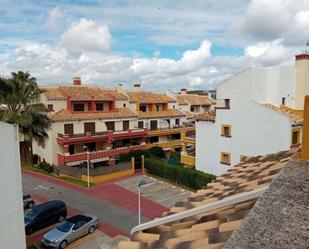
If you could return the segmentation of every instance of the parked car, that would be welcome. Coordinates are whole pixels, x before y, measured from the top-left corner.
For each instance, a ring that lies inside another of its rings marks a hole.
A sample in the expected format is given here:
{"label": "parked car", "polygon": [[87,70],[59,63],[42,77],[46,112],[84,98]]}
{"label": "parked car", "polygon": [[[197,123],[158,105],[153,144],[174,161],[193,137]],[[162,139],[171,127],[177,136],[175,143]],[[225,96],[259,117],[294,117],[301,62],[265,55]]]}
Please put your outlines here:
{"label": "parked car", "polygon": [[61,222],[66,218],[67,214],[67,210],[66,206],[64,202],[60,200],[53,200],[34,206],[32,210],[27,213],[26,214],[24,219],[25,225],[25,231],[27,235],[28,235],[39,229],[46,227],[57,222]]}
{"label": "parked car", "polygon": [[86,234],[90,234],[94,232],[99,222],[99,218],[93,215],[79,215],[73,216],[67,219],[56,227],[44,235],[41,241],[46,246],[54,248],[59,248],[63,249],[71,242],[78,239]]}
{"label": "parked car", "polygon": [[32,198],[30,194],[23,194],[23,204],[24,208],[32,208],[34,205],[35,204],[33,199]]}

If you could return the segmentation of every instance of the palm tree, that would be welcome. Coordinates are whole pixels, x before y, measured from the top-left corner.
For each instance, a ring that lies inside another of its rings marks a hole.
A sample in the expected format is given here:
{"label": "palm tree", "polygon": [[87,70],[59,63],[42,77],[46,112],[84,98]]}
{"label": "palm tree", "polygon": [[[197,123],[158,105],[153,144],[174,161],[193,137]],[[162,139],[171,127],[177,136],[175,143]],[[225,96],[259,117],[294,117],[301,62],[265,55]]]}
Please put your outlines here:
{"label": "palm tree", "polygon": [[47,110],[46,106],[43,104],[38,102],[41,91],[38,86],[35,78],[31,76],[29,72],[18,71],[18,73],[12,72],[10,78],[6,78],[0,77],[0,108],[0,120],[9,123],[18,124],[20,133],[23,134],[29,152],[32,159],[33,154],[32,143],[34,139],[40,146],[44,147],[45,143],[48,138],[48,131],[51,125],[51,121],[46,114]]}

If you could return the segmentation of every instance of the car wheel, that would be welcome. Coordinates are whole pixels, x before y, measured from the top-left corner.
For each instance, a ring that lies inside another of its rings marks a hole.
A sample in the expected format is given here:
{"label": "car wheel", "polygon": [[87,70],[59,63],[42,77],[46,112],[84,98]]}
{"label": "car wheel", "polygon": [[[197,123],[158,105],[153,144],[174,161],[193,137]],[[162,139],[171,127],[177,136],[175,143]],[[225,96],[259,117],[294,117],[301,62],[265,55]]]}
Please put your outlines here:
{"label": "car wheel", "polygon": [[28,208],[31,208],[29,209],[33,208],[34,204],[34,202],[29,202],[28,204]]}
{"label": "car wheel", "polygon": [[33,228],[30,227],[26,229],[26,234],[29,235],[33,233],[34,232]]}
{"label": "car wheel", "polygon": [[64,240],[60,243],[59,248],[61,249],[65,248],[66,246],[67,248],[68,242],[65,240]]}
{"label": "car wheel", "polygon": [[63,222],[65,218],[64,216],[60,216],[58,220],[59,222]]}
{"label": "car wheel", "polygon": [[89,234],[93,233],[95,231],[95,227],[93,226],[91,226],[88,231]]}

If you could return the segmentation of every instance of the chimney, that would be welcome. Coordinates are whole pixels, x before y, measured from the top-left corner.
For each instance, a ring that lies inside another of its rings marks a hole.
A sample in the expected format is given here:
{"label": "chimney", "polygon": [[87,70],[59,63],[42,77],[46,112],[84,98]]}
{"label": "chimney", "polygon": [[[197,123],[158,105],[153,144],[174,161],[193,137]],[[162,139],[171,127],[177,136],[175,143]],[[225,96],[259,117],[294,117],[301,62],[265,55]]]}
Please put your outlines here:
{"label": "chimney", "polygon": [[187,89],[186,88],[182,88],[181,91],[181,95],[183,95],[187,94]]}
{"label": "chimney", "polygon": [[141,90],[141,84],[139,83],[135,83],[134,86],[134,92],[140,92]]}
{"label": "chimney", "polygon": [[122,84],[118,84],[116,88],[117,92],[119,93],[123,93],[123,85]]}
{"label": "chimney", "polygon": [[301,159],[308,160],[309,160],[309,95],[307,95],[306,97],[305,95],[304,106],[303,122],[302,135],[302,143],[301,156],[300,154]]}
{"label": "chimney", "polygon": [[295,109],[298,110],[303,110],[305,96],[309,94],[309,55],[306,51],[305,53],[302,53],[295,56]]}
{"label": "chimney", "polygon": [[79,77],[74,77],[73,80],[73,85],[79,85],[80,87],[81,83],[81,78]]}

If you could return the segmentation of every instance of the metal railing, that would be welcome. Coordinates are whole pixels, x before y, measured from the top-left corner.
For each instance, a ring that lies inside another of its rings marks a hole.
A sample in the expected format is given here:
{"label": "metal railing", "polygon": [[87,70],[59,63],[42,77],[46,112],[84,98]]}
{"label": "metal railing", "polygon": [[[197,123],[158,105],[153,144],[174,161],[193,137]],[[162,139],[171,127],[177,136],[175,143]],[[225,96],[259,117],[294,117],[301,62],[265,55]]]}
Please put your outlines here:
{"label": "metal railing", "polygon": [[207,204],[194,208],[178,213],[170,215],[150,221],[134,227],[131,230],[131,235],[136,232],[148,229],[169,223],[179,220],[185,219],[202,213],[226,207],[227,206],[232,205],[257,198],[261,196],[269,186],[265,186],[254,190],[229,196],[221,200]]}

